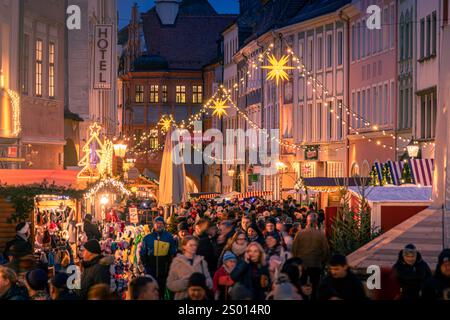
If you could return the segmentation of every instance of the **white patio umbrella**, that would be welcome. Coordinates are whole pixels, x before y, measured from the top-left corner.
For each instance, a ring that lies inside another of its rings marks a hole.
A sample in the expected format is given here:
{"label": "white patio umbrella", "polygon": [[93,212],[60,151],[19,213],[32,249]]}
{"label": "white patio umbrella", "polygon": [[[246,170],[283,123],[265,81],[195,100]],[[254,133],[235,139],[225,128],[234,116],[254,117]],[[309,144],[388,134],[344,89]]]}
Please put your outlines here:
{"label": "white patio umbrella", "polygon": [[[183,161],[175,161],[176,157],[175,153],[180,148],[176,148],[180,142],[176,141],[172,141],[172,135],[173,131],[171,127],[168,132],[166,137],[164,150],[162,160],[159,183],[159,205],[171,208],[174,205],[180,204],[182,202],[186,201],[186,179],[185,166]],[[167,220],[168,210],[165,210],[165,217]]]}

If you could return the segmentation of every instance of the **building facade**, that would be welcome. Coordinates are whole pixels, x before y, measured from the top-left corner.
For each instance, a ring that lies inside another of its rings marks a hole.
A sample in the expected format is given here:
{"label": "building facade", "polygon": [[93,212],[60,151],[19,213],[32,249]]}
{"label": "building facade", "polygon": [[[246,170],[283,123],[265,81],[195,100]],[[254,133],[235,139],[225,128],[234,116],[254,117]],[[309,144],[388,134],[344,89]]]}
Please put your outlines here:
{"label": "building facade", "polygon": [[[375,162],[384,163],[389,160],[396,161],[396,149],[398,144],[396,138],[397,82],[397,10],[396,1],[383,0],[377,1],[366,1],[353,1],[351,6],[348,10],[350,29],[349,46],[349,98],[352,114],[348,117],[351,128],[349,132],[349,171],[350,175],[368,176]],[[371,29],[367,27],[368,16],[365,11],[369,5],[377,5],[381,10],[381,29]],[[397,123],[404,123],[405,129],[409,126],[405,118],[401,117]],[[353,113],[360,115],[359,119],[352,117]],[[411,84],[403,82],[404,87]]]}
{"label": "building facade", "polygon": [[[143,21],[132,20],[128,27],[128,39],[124,40],[124,50],[122,55],[120,75],[123,85],[123,106],[124,110],[123,133],[137,142],[132,147],[137,159],[136,167],[142,172],[146,169],[155,176],[159,176],[164,138],[158,123],[163,115],[173,115],[175,121],[179,124],[194,114],[198,113],[204,104],[205,90],[204,67],[209,65],[219,56],[220,32],[236,18],[232,15],[219,15],[206,0],[185,0],[176,4],[178,10],[173,10],[173,6],[161,1],[154,7],[140,16],[134,13],[132,17]],[[204,180],[203,164],[186,165],[188,180],[188,188],[190,192],[197,192],[206,188],[203,184]],[[143,133],[150,133],[151,137],[140,143]]]}

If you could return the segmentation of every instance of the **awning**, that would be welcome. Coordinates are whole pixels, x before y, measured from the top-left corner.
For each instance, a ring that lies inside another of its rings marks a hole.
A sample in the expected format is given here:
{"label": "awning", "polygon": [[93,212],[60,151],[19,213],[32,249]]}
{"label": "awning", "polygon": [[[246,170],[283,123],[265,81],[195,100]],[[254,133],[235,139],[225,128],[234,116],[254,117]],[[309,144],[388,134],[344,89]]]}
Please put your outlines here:
{"label": "awning", "polygon": [[242,193],[237,196],[238,199],[243,199],[255,197],[261,197],[274,195],[272,191],[253,191],[255,192],[250,192]]}
{"label": "awning", "polygon": [[188,195],[192,198],[207,199],[211,199],[219,196],[220,194],[221,193],[203,192],[201,193],[191,193]]}
{"label": "awning", "polygon": [[80,190],[85,188],[84,183],[79,183],[77,177],[78,171],[74,170],[36,170],[20,169],[22,170],[14,169],[0,169],[0,184],[4,185],[5,184],[14,186],[25,185],[41,184],[45,182],[49,184],[54,184],[61,187],[68,187]]}
{"label": "awning", "polygon": [[369,185],[371,180],[370,178],[366,177],[355,177],[349,178],[341,177],[337,178],[323,177],[315,177],[313,178],[303,178],[303,182],[305,186],[310,187],[340,187]]}

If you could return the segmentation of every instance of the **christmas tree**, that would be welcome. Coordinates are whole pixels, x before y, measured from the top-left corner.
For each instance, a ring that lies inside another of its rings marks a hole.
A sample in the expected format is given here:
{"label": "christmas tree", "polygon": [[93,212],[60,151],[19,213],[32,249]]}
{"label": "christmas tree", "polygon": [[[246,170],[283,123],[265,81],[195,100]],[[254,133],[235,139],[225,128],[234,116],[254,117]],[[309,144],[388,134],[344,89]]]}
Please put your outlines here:
{"label": "christmas tree", "polygon": [[386,182],[382,185],[390,184],[393,184],[393,180],[391,174],[391,172],[389,164],[386,163],[383,167],[382,171],[383,175],[383,180]]}
{"label": "christmas tree", "polygon": [[402,172],[402,183],[407,184],[413,183],[412,180],[411,169],[408,161],[405,161],[404,164]]}
{"label": "christmas tree", "polygon": [[376,167],[374,164],[370,173],[371,180],[370,185],[373,186],[379,186],[380,184],[380,183],[377,172]]}

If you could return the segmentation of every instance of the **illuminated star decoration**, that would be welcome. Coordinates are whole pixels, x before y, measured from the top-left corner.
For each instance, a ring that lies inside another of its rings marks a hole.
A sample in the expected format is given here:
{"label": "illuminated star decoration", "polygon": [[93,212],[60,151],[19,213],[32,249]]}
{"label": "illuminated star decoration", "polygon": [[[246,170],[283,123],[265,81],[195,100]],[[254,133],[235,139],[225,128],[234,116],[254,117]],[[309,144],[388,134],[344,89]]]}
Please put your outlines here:
{"label": "illuminated star decoration", "polygon": [[286,70],[290,70],[295,69],[294,67],[286,66],[289,60],[289,56],[282,56],[280,60],[276,60],[278,59],[273,55],[269,55],[268,60],[271,66],[264,66],[261,68],[271,70],[268,74],[267,76],[267,80],[271,80],[275,79],[276,81],[277,86],[278,84],[280,79],[283,80],[289,80],[289,77],[286,71]]}
{"label": "illuminated star decoration", "polygon": [[164,131],[168,131],[171,128],[173,120],[171,117],[164,117],[160,120],[159,124],[162,128]]}
{"label": "illuminated star decoration", "polygon": [[219,117],[219,118],[227,115],[227,113],[226,109],[230,108],[230,107],[226,105],[227,101],[227,100],[218,99],[214,101],[214,105],[210,107],[210,108],[214,110],[212,115],[215,116]]}

